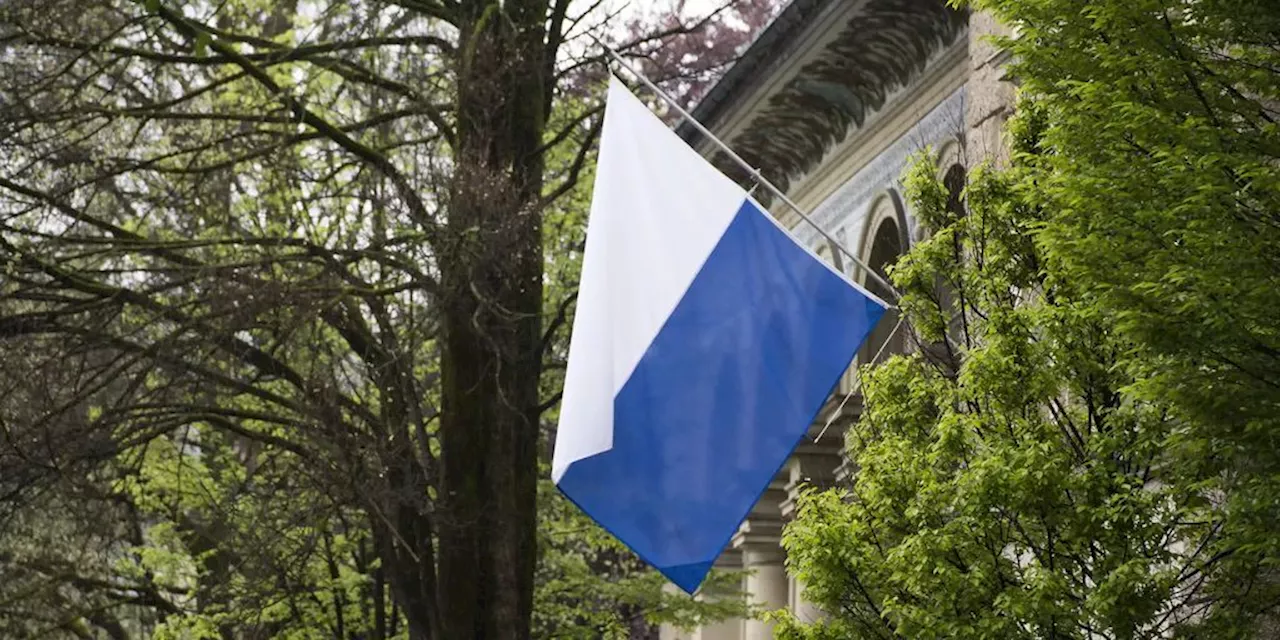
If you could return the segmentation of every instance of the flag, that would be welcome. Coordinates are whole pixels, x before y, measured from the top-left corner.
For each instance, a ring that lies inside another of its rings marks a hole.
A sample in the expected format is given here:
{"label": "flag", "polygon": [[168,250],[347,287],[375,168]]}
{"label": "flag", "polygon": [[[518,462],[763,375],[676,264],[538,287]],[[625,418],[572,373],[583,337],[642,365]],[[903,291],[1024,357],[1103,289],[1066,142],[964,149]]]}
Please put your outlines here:
{"label": "flag", "polygon": [[692,594],[800,439],[887,306],[799,244],[739,186],[720,173],[661,122],[614,77],[608,95],[552,470],[557,487],[578,507],[684,590]]}

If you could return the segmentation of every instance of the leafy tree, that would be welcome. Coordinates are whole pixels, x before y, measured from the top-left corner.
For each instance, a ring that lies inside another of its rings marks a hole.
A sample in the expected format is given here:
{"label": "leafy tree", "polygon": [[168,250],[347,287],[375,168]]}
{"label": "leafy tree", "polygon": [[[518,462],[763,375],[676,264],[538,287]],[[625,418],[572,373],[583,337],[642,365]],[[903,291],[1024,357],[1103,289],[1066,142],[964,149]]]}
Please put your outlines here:
{"label": "leafy tree", "polygon": [[701,588],[697,600],[669,588],[665,578],[642,563],[614,537],[601,529],[555,491],[548,480],[542,497],[539,533],[541,552],[534,612],[534,635],[543,638],[605,638],[658,639],[659,624],[690,628],[711,622],[748,615],[745,600],[740,592],[740,576],[732,572],[713,572]]}
{"label": "leafy tree", "polygon": [[1123,365],[1135,379],[1131,396],[1167,406],[1179,425],[1165,446],[1175,455],[1170,464],[1197,495],[1216,501],[1210,519],[1221,531],[1202,553],[1215,561],[1207,578],[1218,605],[1209,609],[1208,632],[1221,637],[1254,632],[1252,621],[1272,610],[1280,595],[1280,514],[1275,497],[1280,494],[1280,328],[1276,313],[1280,253],[1280,9],[1265,0],[1209,0],[1189,3],[1138,2],[1077,3],[983,2],[1019,27],[1023,38],[1006,42],[1018,60],[1014,70],[1027,97],[1025,128],[1036,144],[1021,160],[1025,173],[1019,187],[1028,201],[1051,212],[1039,239],[1056,277],[1076,282],[1106,323],[1127,341]]}
{"label": "leafy tree", "polygon": [[863,372],[866,410],[846,443],[858,471],[849,490],[807,495],[784,537],[790,565],[807,586],[808,596],[835,617],[812,628],[785,620],[782,635],[795,638],[854,637],[1155,637],[1187,618],[1185,609],[1204,595],[1197,578],[1202,561],[1195,545],[1217,532],[1188,509],[1174,508],[1183,485],[1160,484],[1163,444],[1173,427],[1165,410],[1121,395],[1132,381],[1116,361],[1124,346],[1107,330],[1071,281],[1047,278],[1031,230],[1042,224],[1037,209],[1018,203],[1008,176],[979,172],[967,189],[967,213],[947,208],[948,194],[928,163],[920,163],[909,176],[913,208],[935,233],[894,266],[894,280],[905,295],[900,303],[927,348]]}
{"label": "leafy tree", "polygon": [[[0,629],[4,635],[99,637],[530,637],[534,602],[559,601],[536,577],[563,575],[577,562],[611,562],[591,533],[583,544],[538,535],[539,447],[550,439],[578,243],[567,231],[579,223],[600,110],[584,96],[599,58],[574,56],[565,45],[605,18],[567,1],[395,0],[391,2],[102,0],[55,2],[20,0],[0,5],[0,293],[0,408]],[[587,614],[654,621],[717,611],[692,602],[661,599],[660,585],[614,549],[621,570],[599,577]],[[618,45],[624,51],[715,23],[685,20]],[[546,494],[551,525],[566,518]]]}
{"label": "leafy tree", "polygon": [[1075,638],[1238,637],[1270,634],[1276,615],[1280,529],[1276,504],[1280,324],[1270,311],[1280,299],[1273,284],[1280,262],[1277,106],[1280,102],[1279,14],[1269,2],[1087,2],[1071,0],[984,0],[973,3],[1013,25],[1016,37],[1003,39],[1022,98],[1010,130],[1013,166],[1001,171],[978,169],[969,181],[961,210],[927,164],[911,170],[912,208],[933,233],[892,270],[920,349],[865,372],[866,412],[846,443],[859,472],[847,491],[809,495],[785,537],[793,569],[809,585],[809,596],[834,615],[818,625],[783,618],[783,637],[1060,637]]}

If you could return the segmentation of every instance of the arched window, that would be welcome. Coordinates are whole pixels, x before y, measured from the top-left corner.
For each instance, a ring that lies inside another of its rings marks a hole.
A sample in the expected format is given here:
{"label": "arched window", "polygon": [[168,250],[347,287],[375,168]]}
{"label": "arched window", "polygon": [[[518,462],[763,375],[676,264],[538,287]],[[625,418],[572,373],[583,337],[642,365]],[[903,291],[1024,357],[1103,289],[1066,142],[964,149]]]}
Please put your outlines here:
{"label": "arched window", "polygon": [[[883,279],[888,279],[887,270],[902,254],[902,245],[897,221],[892,218],[884,218],[878,225],[873,237],[867,260],[867,266]],[[890,298],[890,293],[885,287],[874,280],[868,279],[868,290],[883,298]]]}
{"label": "arched window", "polygon": [[963,192],[966,182],[966,172],[963,166],[958,164],[953,164],[948,168],[943,177],[943,183],[948,192],[947,209],[956,216],[965,216],[965,211]]}
{"label": "arched window", "polygon": [[[948,168],[943,177],[943,182],[948,194],[946,205],[947,210],[958,219],[966,215],[966,208],[964,200],[964,191],[967,179],[966,172],[962,165],[954,164]],[[944,309],[950,309],[951,319],[948,328],[948,332],[953,338],[958,337],[962,329],[962,323],[958,314],[960,310],[955,308],[957,300],[954,292],[944,285],[940,285],[939,297]]]}
{"label": "arched window", "polygon": [[[868,267],[883,279],[888,280],[887,271],[904,253],[903,232],[896,215],[880,216],[871,239],[865,261]],[[859,354],[858,360],[859,364],[870,363],[876,354],[880,353],[879,362],[896,353],[903,352],[906,344],[901,331],[889,335],[897,321],[887,317],[872,331]],[[864,280],[868,290],[888,302],[892,302],[892,296],[886,288],[870,277]],[[885,346],[886,340],[891,342],[881,351],[881,347]]]}

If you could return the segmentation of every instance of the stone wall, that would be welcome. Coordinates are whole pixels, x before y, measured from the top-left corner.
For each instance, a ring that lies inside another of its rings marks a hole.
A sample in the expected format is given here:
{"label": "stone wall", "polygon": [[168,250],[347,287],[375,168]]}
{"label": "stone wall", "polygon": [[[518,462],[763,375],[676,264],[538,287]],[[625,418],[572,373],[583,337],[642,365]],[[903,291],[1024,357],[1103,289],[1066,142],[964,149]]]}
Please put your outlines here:
{"label": "stone wall", "polygon": [[1014,100],[1014,86],[1005,76],[1004,64],[1008,55],[989,41],[990,37],[1012,35],[1012,31],[986,12],[977,12],[970,16],[969,30],[970,74],[967,85],[966,125],[968,130],[966,136],[967,167],[974,167],[988,160],[1000,167],[1008,163],[1008,150],[1003,134],[1003,127],[1012,111]]}

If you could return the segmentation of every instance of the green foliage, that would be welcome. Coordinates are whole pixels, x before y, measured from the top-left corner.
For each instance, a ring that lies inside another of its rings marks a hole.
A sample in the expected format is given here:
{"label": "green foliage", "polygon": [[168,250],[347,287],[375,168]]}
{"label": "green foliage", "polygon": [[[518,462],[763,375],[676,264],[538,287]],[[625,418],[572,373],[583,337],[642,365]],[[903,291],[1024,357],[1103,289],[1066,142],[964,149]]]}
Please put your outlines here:
{"label": "green foliage", "polygon": [[1149,1],[1092,3],[996,1],[979,3],[1016,23],[1022,36],[1005,42],[1017,59],[1013,72],[1023,85],[1025,117],[1015,124],[1024,143],[1017,151],[1021,197],[1051,213],[1038,237],[1053,276],[1075,282],[1103,321],[1126,340],[1122,365],[1136,381],[1128,391],[1134,398],[1162,403],[1178,424],[1165,445],[1171,454],[1169,481],[1181,483],[1193,498],[1214,501],[1213,519],[1222,531],[1204,549],[1211,596],[1229,605],[1210,607],[1205,625],[1212,634],[1242,634],[1280,598],[1280,513],[1275,498],[1280,492],[1280,330],[1275,311],[1280,258],[1280,10],[1268,0],[1206,0],[1180,5]]}
{"label": "green foliage", "polygon": [[548,479],[540,485],[539,508],[540,512],[538,589],[535,594],[534,633],[539,638],[626,639],[651,626],[668,624],[687,629],[711,622],[746,615],[745,601],[740,594],[740,576],[730,573],[713,572],[695,600],[670,586],[665,578],[644,564],[612,536],[597,526],[575,506],[561,496]]}
{"label": "green foliage", "polygon": [[[59,179],[111,186],[71,213],[93,223],[79,226],[0,187],[0,208],[7,212],[0,242],[0,427],[0,637],[225,638],[408,638],[407,604],[392,575],[432,550],[431,536],[404,552],[418,517],[439,515],[437,478],[414,471],[438,468],[441,363],[434,226],[408,217],[385,180],[281,112],[276,97],[223,62],[207,34],[173,43],[140,18],[120,39],[200,61],[185,67],[107,52],[87,62],[78,52],[54,51],[73,71],[50,77],[38,97],[69,101],[66,110],[0,133],[16,162],[55,157],[41,144],[75,146],[58,169],[20,176],[22,182],[53,191]],[[543,481],[538,487],[539,526],[533,638],[626,638],[662,623],[690,626],[743,613],[728,576],[711,580],[706,592],[727,597],[710,604],[668,591],[664,580],[578,512]],[[548,202],[541,204],[546,330],[540,431],[546,444],[554,427],[594,166],[590,151],[599,127],[593,105],[568,91],[555,106],[545,155]],[[439,209],[449,150],[417,102],[340,77],[327,52],[275,61],[265,72],[323,118],[350,125],[349,133],[401,166],[412,167],[426,204]],[[265,0],[239,0],[216,5],[219,29],[293,48],[293,33],[325,32],[346,59],[443,103],[451,90],[438,59],[405,60],[400,45],[361,46],[366,26],[375,39],[409,37],[430,21],[384,20],[385,6],[339,2],[312,18]],[[33,1],[0,18],[86,42],[120,3],[104,0],[81,27]],[[86,126],[77,111],[101,111],[116,100],[78,87],[99,87],[102,68],[139,67],[136,106]],[[66,334],[5,333],[33,312],[50,311],[71,327]],[[69,277],[75,287],[48,277],[44,263]],[[60,224],[78,231],[52,239],[45,232]],[[0,65],[1,76],[40,71]],[[81,3],[60,3],[56,10],[79,15]],[[407,501],[413,516],[393,511]]]}
{"label": "green foliage", "polygon": [[1121,348],[1069,282],[1046,280],[1032,231],[1041,225],[1040,210],[1019,201],[1012,176],[978,170],[967,191],[968,215],[945,210],[946,194],[931,165],[920,163],[907,179],[913,207],[936,231],[894,267],[893,277],[904,294],[901,306],[918,326],[931,328],[923,336],[929,348],[864,372],[866,411],[847,439],[848,452],[859,470],[850,491],[809,494],[801,501],[801,516],[784,535],[791,566],[808,587],[808,596],[825,609],[843,613],[813,628],[784,619],[782,637],[1026,637],[1138,637],[1170,626],[1170,602],[1184,600],[1186,558],[1169,549],[1170,541],[1193,542],[1205,530],[1187,522],[1192,513],[1173,507],[1176,488],[1152,482],[1171,423],[1159,408],[1120,395],[1132,380],[1116,364]]}
{"label": "green foliage", "polygon": [[1275,277],[1280,271],[1280,128],[1279,12],[1265,0],[1200,1],[1173,6],[1157,1],[983,0],[973,3],[1014,25],[1018,36],[1000,40],[1013,54],[1010,72],[1020,85],[1019,113],[1008,128],[1015,150],[1010,168],[975,170],[965,191],[966,213],[946,209],[947,191],[926,162],[915,166],[908,179],[912,209],[933,233],[892,270],[921,348],[865,373],[866,411],[846,442],[858,474],[847,490],[807,495],[785,538],[792,570],[808,585],[808,596],[835,616],[810,626],[781,614],[780,637],[1131,638],[1252,636],[1274,625],[1280,555],[1280,447],[1280,327]]}

